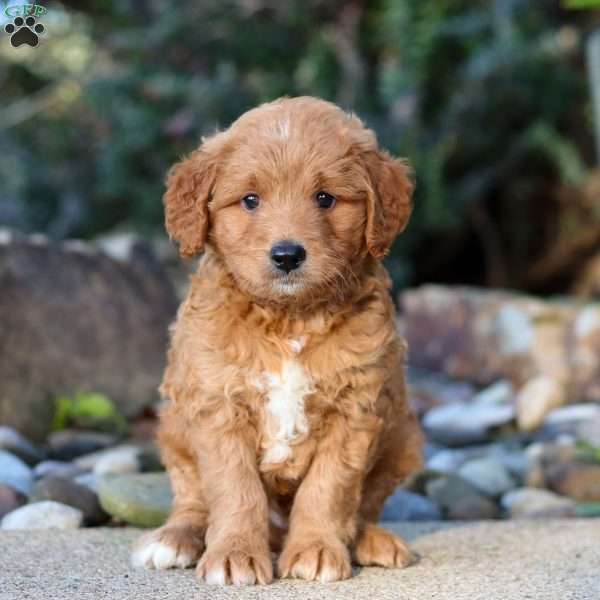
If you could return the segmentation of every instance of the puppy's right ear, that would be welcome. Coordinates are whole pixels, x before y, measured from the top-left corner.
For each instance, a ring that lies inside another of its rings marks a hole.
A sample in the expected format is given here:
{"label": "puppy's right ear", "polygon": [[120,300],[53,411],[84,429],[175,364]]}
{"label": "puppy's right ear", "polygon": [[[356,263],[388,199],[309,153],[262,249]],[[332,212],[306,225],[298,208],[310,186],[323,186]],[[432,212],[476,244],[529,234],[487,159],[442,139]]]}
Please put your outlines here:
{"label": "puppy's right ear", "polygon": [[192,257],[203,251],[209,225],[208,205],[216,179],[218,154],[215,149],[218,135],[204,142],[201,147],[186,158],[172,167],[168,175],[166,184],[167,188],[163,198],[165,209],[165,225],[170,238],[178,242],[180,255],[184,257]]}

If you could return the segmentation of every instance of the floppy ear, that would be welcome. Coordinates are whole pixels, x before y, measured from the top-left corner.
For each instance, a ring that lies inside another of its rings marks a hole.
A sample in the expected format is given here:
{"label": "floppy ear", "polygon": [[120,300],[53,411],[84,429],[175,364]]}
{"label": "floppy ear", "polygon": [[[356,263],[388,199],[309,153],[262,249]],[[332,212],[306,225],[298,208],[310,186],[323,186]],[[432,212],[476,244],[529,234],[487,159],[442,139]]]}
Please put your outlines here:
{"label": "floppy ear", "polygon": [[163,198],[165,209],[165,225],[170,238],[178,242],[180,255],[184,257],[191,257],[203,251],[209,223],[208,205],[216,178],[216,170],[217,162],[213,152],[207,147],[207,143],[203,143],[202,147],[172,167],[167,177],[167,188]]}
{"label": "floppy ear", "polygon": [[368,193],[367,202],[366,242],[369,253],[376,258],[383,258],[388,252],[395,238],[405,227],[408,222],[412,209],[411,195],[414,187],[410,177],[410,168],[401,160],[392,158],[387,152],[377,151],[372,154],[367,161],[367,166],[371,181],[371,188]]}

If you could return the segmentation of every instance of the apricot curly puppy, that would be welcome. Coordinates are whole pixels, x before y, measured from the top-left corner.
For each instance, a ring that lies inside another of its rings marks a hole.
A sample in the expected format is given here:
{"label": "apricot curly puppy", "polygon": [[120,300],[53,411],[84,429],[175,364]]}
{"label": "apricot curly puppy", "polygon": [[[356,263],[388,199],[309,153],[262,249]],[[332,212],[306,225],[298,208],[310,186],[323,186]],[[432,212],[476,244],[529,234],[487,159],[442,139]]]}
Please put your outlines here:
{"label": "apricot curly puppy", "polygon": [[389,277],[379,261],[409,220],[412,188],[406,165],[378,149],[375,136],[355,117],[324,101],[306,97],[274,101],[243,114],[230,128],[211,137],[170,172],[165,197],[166,227],[186,258],[206,250],[174,326],[168,364],[160,392],[170,401],[161,416],[159,440],[174,492],[173,511],[165,526],[143,537],[134,550],[134,562],[153,568],[186,567],[197,563],[197,574],[211,584],[266,584],[274,577],[270,550],[282,548],[278,563],[279,576],[332,582],[351,576],[351,556],[359,564],[401,568],[411,562],[411,553],[403,541],[376,525],[384,499],[421,463],[421,436],[417,421],[407,406],[403,370],[405,347],[396,332]]}

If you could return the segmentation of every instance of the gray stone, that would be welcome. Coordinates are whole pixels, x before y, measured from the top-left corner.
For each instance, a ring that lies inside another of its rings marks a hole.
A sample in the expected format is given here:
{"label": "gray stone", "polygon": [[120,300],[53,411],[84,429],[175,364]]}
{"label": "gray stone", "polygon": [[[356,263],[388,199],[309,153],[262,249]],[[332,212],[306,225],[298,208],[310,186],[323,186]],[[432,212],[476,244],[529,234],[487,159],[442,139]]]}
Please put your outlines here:
{"label": "gray stone", "polygon": [[543,422],[547,425],[552,425],[556,426],[562,424],[579,423],[594,419],[600,418],[600,405],[592,403],[582,403],[578,404],[572,404],[555,410],[549,413]]}
{"label": "gray stone", "polygon": [[578,424],[576,428],[576,436],[578,440],[587,444],[600,448],[600,416],[587,420],[586,420]]}
{"label": "gray stone", "polygon": [[509,383],[501,381],[480,392],[471,402],[457,402],[433,408],[426,413],[423,420],[424,427],[433,440],[445,444],[454,446],[485,441],[488,437],[490,429],[504,425],[514,420],[515,416],[515,409],[511,400],[513,393],[512,387]]}
{"label": "gray stone", "polygon": [[51,456],[55,459],[65,461],[70,461],[81,456],[105,449],[115,445],[118,441],[118,436],[110,433],[82,430],[66,429],[64,430],[52,433],[48,437],[47,442]]}
{"label": "gray stone", "polygon": [[463,479],[452,474],[428,481],[425,485],[427,495],[443,509],[445,514],[450,518],[467,520],[472,519],[485,519],[494,518],[497,514],[497,510],[494,504]]}
{"label": "gray stone", "polygon": [[145,474],[122,475],[106,475],[99,481],[98,490],[101,505],[105,511],[117,519],[138,527],[156,527],[162,525],[168,516],[172,500],[172,495],[169,480],[166,473],[143,473]]}
{"label": "gray stone", "polygon": [[5,450],[0,450],[0,483],[10,486],[28,497],[33,484],[33,476],[31,468],[19,458]]}
{"label": "gray stone", "polygon": [[90,489],[92,491],[97,494],[98,488],[98,484],[100,476],[95,473],[84,473],[79,475],[74,478],[75,482]]}
{"label": "gray stone", "polygon": [[109,517],[100,506],[97,495],[87,487],[69,479],[56,476],[49,476],[42,479],[36,483],[32,491],[31,500],[36,501],[50,500],[76,508],[82,512],[85,525],[95,526],[105,523]]}
{"label": "gray stone", "polygon": [[441,512],[437,505],[428,498],[421,495],[417,494],[398,488],[393,495],[388,498],[383,509],[382,519],[386,521],[433,521],[442,519]]}
{"label": "gray stone", "polygon": [[[49,432],[54,413],[54,398],[61,395],[71,396],[78,392],[98,392],[106,395],[126,417],[134,416],[158,397],[157,389],[165,362],[165,348],[168,342],[168,327],[175,314],[177,302],[173,288],[162,267],[143,243],[136,244],[127,262],[116,261],[85,243],[61,243],[15,236],[0,246],[0,329],[3,338],[11,342],[0,346],[0,423],[16,428],[34,441],[43,439]],[[26,356],[27,369],[21,368]]]}
{"label": "gray stone", "polygon": [[72,463],[68,462],[52,460],[45,460],[36,465],[33,471],[34,476],[39,479],[50,475],[68,478],[73,478],[83,473],[83,470],[79,467]]}
{"label": "gray stone", "polygon": [[11,427],[4,426],[0,426],[0,448],[12,453],[31,466],[36,464],[44,458],[43,452],[20,433]]}
{"label": "gray stone", "polygon": [[129,444],[125,444],[110,448],[79,457],[73,462],[79,467],[85,470],[91,470],[99,475],[110,473],[134,473],[140,471],[140,466],[139,455],[141,451],[139,447]]}
{"label": "gray stone", "polygon": [[547,490],[532,488],[520,488],[509,492],[502,497],[501,501],[501,505],[508,513],[511,518],[536,518],[543,519],[575,516],[576,504],[572,499],[561,496]]}
{"label": "gray stone", "polygon": [[23,506],[5,515],[0,525],[0,529],[4,530],[23,529],[47,529],[51,528],[66,529],[80,528],[83,518],[81,511],[66,505],[51,501],[42,501]]}
{"label": "gray stone", "polygon": [[25,504],[27,500],[26,496],[25,496],[10,486],[4,484],[0,484],[0,519],[6,514]]}
{"label": "gray stone", "polygon": [[516,483],[501,462],[491,457],[485,457],[466,462],[459,469],[458,474],[482,493],[489,497],[497,497],[516,487]]}
{"label": "gray stone", "polygon": [[486,498],[479,496],[468,496],[459,500],[447,509],[447,516],[449,519],[463,521],[475,521],[496,519],[499,515],[499,510],[496,504]]}

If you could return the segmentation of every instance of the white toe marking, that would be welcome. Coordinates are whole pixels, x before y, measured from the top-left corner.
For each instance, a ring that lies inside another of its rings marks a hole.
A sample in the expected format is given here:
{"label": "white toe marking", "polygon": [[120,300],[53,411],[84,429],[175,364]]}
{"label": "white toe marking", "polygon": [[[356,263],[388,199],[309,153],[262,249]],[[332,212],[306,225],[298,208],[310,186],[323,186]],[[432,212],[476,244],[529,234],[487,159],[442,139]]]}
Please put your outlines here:
{"label": "white toe marking", "polygon": [[144,567],[150,569],[167,569],[175,567],[185,568],[191,565],[193,561],[192,557],[185,553],[177,553],[174,548],[166,544],[155,541],[150,541],[134,550],[132,557],[132,565],[135,567]]}
{"label": "white toe marking", "polygon": [[340,578],[336,570],[329,567],[322,567],[322,568],[317,578],[319,581],[324,583],[336,581],[340,579]]}
{"label": "white toe marking", "polygon": [[221,567],[219,568],[215,568],[211,570],[206,571],[204,578],[206,583],[210,585],[226,585],[226,577],[225,570]]}

